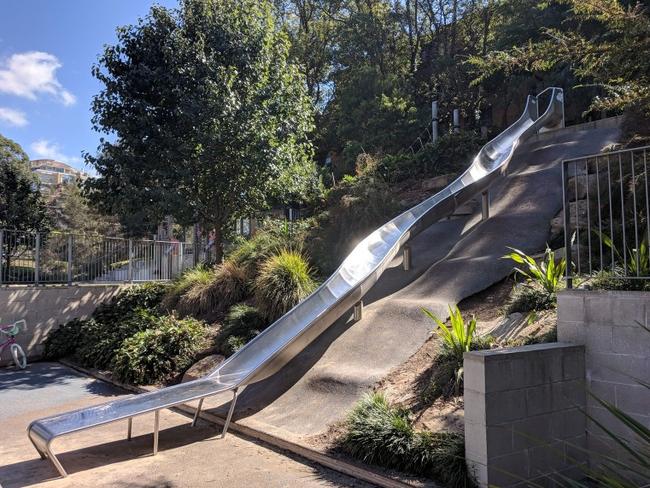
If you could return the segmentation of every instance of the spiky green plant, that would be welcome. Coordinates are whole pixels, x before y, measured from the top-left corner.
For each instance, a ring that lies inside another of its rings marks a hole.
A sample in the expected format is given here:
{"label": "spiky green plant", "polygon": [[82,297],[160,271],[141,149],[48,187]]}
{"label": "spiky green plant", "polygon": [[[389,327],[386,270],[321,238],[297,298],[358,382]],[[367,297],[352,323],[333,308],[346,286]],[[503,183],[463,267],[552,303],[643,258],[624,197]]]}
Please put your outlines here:
{"label": "spiky green plant", "polygon": [[611,249],[614,253],[617,261],[622,267],[613,266],[612,270],[616,273],[617,270],[622,270],[624,275],[646,277],[650,276],[650,247],[648,246],[647,231],[642,234],[646,236],[641,242],[638,248],[626,248],[626,255],[624,256],[615,245],[612,238],[607,235],[596,230],[594,230],[604,245]]}
{"label": "spiky green plant", "polygon": [[515,272],[525,277],[528,282],[539,284],[549,295],[555,294],[559,289],[566,270],[567,263],[565,258],[556,259],[555,252],[547,246],[543,258],[539,263],[533,258],[522,251],[512,247],[508,247],[512,252],[503,256],[504,259],[510,259],[516,263],[524,267],[514,267]]}
{"label": "spiky green plant", "polygon": [[262,265],[258,276],[255,282],[255,298],[261,313],[270,321],[277,319],[314,291],[316,285],[312,270],[303,255],[297,252],[288,250],[283,250],[268,258]]}
{"label": "spiky green plant", "polygon": [[423,313],[438,325],[434,331],[443,341],[444,348],[457,359],[462,360],[464,353],[470,351],[476,335],[476,319],[473,317],[466,323],[457,305],[449,305],[450,327],[449,327],[429,310],[422,308]]}

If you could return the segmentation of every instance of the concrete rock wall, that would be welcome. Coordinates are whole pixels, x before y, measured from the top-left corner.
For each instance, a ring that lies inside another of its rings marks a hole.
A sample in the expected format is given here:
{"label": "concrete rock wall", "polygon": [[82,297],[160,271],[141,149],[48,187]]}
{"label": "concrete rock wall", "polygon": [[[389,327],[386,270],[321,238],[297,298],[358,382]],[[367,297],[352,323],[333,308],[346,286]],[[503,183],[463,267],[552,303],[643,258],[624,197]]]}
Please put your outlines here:
{"label": "concrete rock wall", "polygon": [[[89,316],[99,304],[109,300],[125,285],[89,285],[85,286],[13,286],[0,288],[0,324],[7,325],[24,318],[27,325],[27,331],[22,331],[17,337],[17,341],[25,351],[29,359],[37,359],[42,354],[43,348],[42,343],[48,332],[62,324],[75,318],[84,318]],[[10,352],[6,348],[0,357],[0,366],[11,362]],[[0,342],[4,342],[7,336],[2,336]]]}

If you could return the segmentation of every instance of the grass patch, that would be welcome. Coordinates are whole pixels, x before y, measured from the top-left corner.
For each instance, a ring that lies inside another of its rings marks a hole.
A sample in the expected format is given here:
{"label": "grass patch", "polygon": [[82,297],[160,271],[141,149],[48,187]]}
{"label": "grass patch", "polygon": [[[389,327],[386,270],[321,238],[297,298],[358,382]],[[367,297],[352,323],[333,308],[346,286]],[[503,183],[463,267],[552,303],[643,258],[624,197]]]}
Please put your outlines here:
{"label": "grass patch", "polygon": [[183,296],[195,286],[205,285],[211,282],[214,276],[214,271],[204,266],[200,265],[186,271],[177,279],[171,284],[161,303],[161,307],[167,311],[171,311],[175,309]]}
{"label": "grass patch", "polygon": [[303,299],[313,292],[316,286],[312,270],[304,257],[299,252],[284,250],[267,259],[262,265],[260,272],[255,282],[255,297],[259,310],[267,320],[272,321],[278,318],[287,312]]}
{"label": "grass patch", "polygon": [[540,286],[533,283],[534,284],[518,284],[513,287],[513,290],[504,308],[505,315],[515,313],[526,313],[538,311],[549,310],[556,308],[557,298],[555,293],[550,293]]}
{"label": "grass patch", "polygon": [[464,452],[464,440],[462,435],[451,433],[434,433],[426,431],[419,431],[414,428],[412,417],[407,410],[390,404],[382,394],[374,393],[363,398],[354,408],[349,415],[346,422],[346,431],[339,445],[345,452],[364,462],[398,470],[407,473],[429,477],[450,488],[473,486],[465,461]]}

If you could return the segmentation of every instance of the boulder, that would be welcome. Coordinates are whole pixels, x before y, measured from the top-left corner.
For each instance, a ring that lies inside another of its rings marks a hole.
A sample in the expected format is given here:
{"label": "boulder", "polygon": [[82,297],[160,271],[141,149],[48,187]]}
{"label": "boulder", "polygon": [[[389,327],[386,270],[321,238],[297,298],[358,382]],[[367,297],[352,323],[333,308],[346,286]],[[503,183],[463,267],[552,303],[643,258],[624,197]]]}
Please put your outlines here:
{"label": "boulder", "polygon": [[225,360],[225,356],[218,354],[214,354],[207,356],[200,360],[188,369],[183,376],[182,381],[183,382],[191,381],[203,377]]}

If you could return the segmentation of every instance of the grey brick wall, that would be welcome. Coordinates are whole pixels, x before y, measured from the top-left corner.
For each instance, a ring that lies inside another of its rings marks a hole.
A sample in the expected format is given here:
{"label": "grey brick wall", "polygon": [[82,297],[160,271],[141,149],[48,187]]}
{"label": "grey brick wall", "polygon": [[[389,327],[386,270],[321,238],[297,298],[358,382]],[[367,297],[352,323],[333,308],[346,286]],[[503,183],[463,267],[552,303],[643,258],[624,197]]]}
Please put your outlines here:
{"label": "grey brick wall", "polygon": [[575,464],[586,462],[584,450],[586,443],[586,418],[579,408],[585,408],[585,384],[584,347],[557,343],[466,353],[464,359],[465,388],[464,393],[466,458],[480,486],[530,486],[523,482],[533,480],[543,486],[550,485],[548,474],[560,472],[567,476],[576,476],[580,473]]}
{"label": "grey brick wall", "polygon": [[[650,293],[641,292],[567,290],[558,294],[558,340],[585,346],[587,383],[591,391],[600,398],[617,406],[646,426],[650,428],[650,390],[639,385],[639,381],[650,384],[650,334],[638,324],[649,325],[650,305]],[[625,454],[593,422],[587,424],[589,450],[625,459]],[[587,397],[588,412],[597,420],[614,432],[634,441],[632,433],[626,429],[593,398]],[[592,456],[592,462],[597,463],[596,457]]]}
{"label": "grey brick wall", "polygon": [[[0,324],[7,325],[24,318],[27,324],[28,330],[17,336],[17,342],[23,347],[29,359],[37,359],[42,353],[42,343],[48,332],[59,325],[75,318],[83,318],[89,316],[99,304],[108,300],[120,290],[123,285],[89,285],[85,286],[20,286],[0,287]],[[11,360],[9,351],[5,350],[0,359],[0,365],[8,364]]]}

